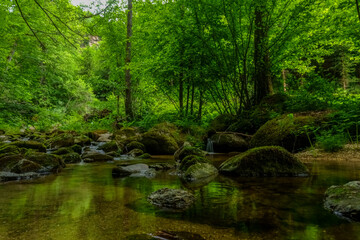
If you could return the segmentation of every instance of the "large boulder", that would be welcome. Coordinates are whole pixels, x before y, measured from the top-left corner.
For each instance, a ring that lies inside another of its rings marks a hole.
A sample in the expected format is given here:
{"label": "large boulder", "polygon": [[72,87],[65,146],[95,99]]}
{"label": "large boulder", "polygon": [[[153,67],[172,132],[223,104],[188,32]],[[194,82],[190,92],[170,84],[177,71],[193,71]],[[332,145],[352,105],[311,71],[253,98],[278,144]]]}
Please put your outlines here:
{"label": "large boulder", "polygon": [[116,141],[112,141],[105,143],[106,144],[100,146],[100,147],[97,149],[102,150],[107,153],[110,152],[117,152],[119,149],[119,147]]}
{"label": "large boulder", "polygon": [[46,152],[46,148],[45,145],[39,142],[33,141],[17,141],[9,144],[22,148],[33,149],[38,151],[41,152]]}
{"label": "large boulder", "polygon": [[82,135],[78,136],[77,135],[74,139],[74,143],[79,145],[82,146],[90,145],[91,144],[91,140],[88,136]]}
{"label": "large boulder", "polygon": [[220,167],[220,172],[225,174],[229,174],[237,176],[252,177],[264,177],[287,176],[291,177],[298,176],[308,176],[309,173],[308,170],[303,163],[302,163],[294,156],[286,150],[281,147],[275,146],[267,146],[265,147],[261,147],[248,150],[248,151],[235,156],[222,163]]}
{"label": "large boulder", "polygon": [[360,221],[360,181],[355,181],[339,186],[330,186],[325,193],[324,207],[329,210],[333,211],[335,214],[339,214],[345,217],[356,221]]}
{"label": "large boulder", "polygon": [[213,144],[214,152],[224,153],[231,152],[239,152],[246,151],[249,147],[247,140],[243,139],[245,138],[240,135],[235,133],[217,133],[211,136],[211,140]]}
{"label": "large boulder", "polygon": [[182,210],[187,208],[193,204],[195,200],[195,199],[194,195],[186,191],[178,189],[174,189],[165,188],[158,190],[150,194],[147,199],[149,203],[161,208],[171,209]]}
{"label": "large boulder", "polygon": [[177,130],[175,126],[171,124],[165,123],[156,126],[151,129],[143,135],[142,143],[150,154],[166,155],[170,155],[174,154],[179,147],[177,141],[176,142],[177,134]]}
{"label": "large boulder", "polygon": [[320,126],[325,119],[327,113],[305,113],[307,114],[289,115],[284,115],[269,121],[260,128],[251,139],[250,144],[252,148],[256,147],[265,146],[281,146],[291,152],[297,152],[306,148],[310,146],[312,142],[310,142],[313,137],[312,131],[307,129]]}
{"label": "large boulder", "polygon": [[0,155],[0,171],[11,171],[11,170],[18,162],[24,158],[21,154],[7,153],[5,153]]}
{"label": "large boulder", "polygon": [[140,131],[136,128],[130,127],[124,127],[119,130],[115,131],[114,136],[115,134],[115,139],[116,141],[121,143],[124,145],[125,145],[133,141],[137,141],[141,140],[141,135]]}
{"label": "large boulder", "polygon": [[218,172],[218,171],[212,164],[206,163],[197,163],[195,164],[190,166],[183,174],[183,179],[187,181],[188,182],[194,182],[201,181],[205,179],[211,178],[215,178],[217,176]]}
{"label": "large boulder", "polygon": [[63,134],[56,135],[50,139],[49,139],[47,143],[50,147],[51,148],[72,147],[75,143],[75,140],[73,135],[70,133],[61,133]]}
{"label": "large boulder", "polygon": [[211,163],[208,159],[202,156],[193,155],[189,155],[182,160],[179,169],[182,173],[181,175],[182,179],[186,182],[197,182],[201,181],[205,179],[214,178],[218,175],[218,171]]}
{"label": "large boulder", "polygon": [[31,153],[27,155],[24,157],[28,160],[38,164],[42,166],[42,171],[49,172],[58,172],[60,171],[66,166],[62,159],[59,156],[51,154],[41,153]]}
{"label": "large boulder", "polygon": [[40,164],[34,162],[26,159],[22,159],[16,163],[11,169],[10,172],[21,174],[22,173],[33,172],[37,172],[43,168]]}
{"label": "large boulder", "polygon": [[142,143],[135,141],[131,141],[133,142],[128,143],[125,148],[127,152],[128,151],[129,152],[134,149],[142,149],[140,150],[145,151],[145,147]]}

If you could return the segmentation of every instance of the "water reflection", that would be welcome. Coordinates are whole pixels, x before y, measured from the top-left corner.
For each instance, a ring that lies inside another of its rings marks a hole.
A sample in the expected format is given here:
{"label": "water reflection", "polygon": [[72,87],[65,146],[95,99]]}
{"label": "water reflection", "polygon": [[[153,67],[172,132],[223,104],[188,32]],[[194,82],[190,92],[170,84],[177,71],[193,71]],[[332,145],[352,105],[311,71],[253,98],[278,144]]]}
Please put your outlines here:
{"label": "water reflection", "polygon": [[[57,176],[50,176],[23,184],[11,183],[0,185],[0,239],[125,239],[129,236],[138,236],[162,230],[199,234],[206,239],[237,239],[241,238],[256,239],[360,239],[360,224],[350,223],[337,217],[322,208],[323,191],[332,184],[342,184],[359,178],[360,163],[333,163],[316,162],[307,164],[313,174],[308,178],[243,178],[235,179],[219,176],[205,187],[190,189],[196,196],[196,203],[184,212],[172,213],[155,208],[146,202],[146,196],[152,192],[164,187],[175,188],[185,188],[177,176],[164,172],[159,172],[154,179],[142,178],[130,178],[112,179],[110,170],[114,165],[109,163],[99,164],[73,165]],[[157,159],[162,162],[167,159]]]}

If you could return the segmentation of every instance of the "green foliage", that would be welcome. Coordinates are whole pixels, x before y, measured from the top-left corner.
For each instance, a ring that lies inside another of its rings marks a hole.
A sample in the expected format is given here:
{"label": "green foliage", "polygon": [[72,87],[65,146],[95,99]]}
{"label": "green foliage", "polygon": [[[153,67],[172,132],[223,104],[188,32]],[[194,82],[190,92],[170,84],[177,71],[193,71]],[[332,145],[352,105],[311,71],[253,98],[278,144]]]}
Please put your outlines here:
{"label": "green foliage", "polygon": [[330,133],[324,133],[320,136],[316,136],[318,137],[316,138],[318,146],[327,152],[336,152],[342,149],[347,142],[347,138],[343,135],[345,134],[339,133],[334,135]]}

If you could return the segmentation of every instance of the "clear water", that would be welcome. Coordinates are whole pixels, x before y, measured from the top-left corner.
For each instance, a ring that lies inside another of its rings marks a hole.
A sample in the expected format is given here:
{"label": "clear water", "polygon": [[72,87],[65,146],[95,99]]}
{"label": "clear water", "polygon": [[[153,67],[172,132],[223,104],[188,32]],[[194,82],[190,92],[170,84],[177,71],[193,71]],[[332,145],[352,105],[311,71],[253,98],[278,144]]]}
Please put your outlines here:
{"label": "clear water", "polygon": [[[360,163],[348,162],[316,162],[308,164],[313,176],[306,178],[245,178],[235,179],[219,176],[208,185],[199,189],[192,189],[197,199],[195,205],[184,212],[168,212],[157,209],[146,202],[146,196],[152,192],[163,187],[184,188],[177,176],[164,171],[153,178],[133,178],[113,179],[111,175],[112,163],[76,165],[70,166],[57,176],[50,176],[24,183],[14,182],[0,185],[0,239],[137,239],[141,240],[141,236],[162,230],[167,231],[187,232],[199,234],[206,239],[352,239],[360,239],[360,224],[346,221],[323,209],[323,193],[330,186],[360,179]],[[213,159],[217,166],[222,160],[221,156],[213,155]],[[150,161],[155,162],[169,161],[169,156]]]}

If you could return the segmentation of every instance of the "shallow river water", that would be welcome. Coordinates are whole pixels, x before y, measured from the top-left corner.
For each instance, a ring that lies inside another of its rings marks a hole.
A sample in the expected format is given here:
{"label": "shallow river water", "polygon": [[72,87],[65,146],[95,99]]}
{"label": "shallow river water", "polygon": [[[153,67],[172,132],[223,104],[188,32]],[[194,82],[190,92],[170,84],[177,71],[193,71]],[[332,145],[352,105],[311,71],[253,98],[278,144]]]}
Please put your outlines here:
{"label": "shallow river water", "polygon": [[[196,203],[184,212],[171,212],[160,210],[147,203],[146,196],[152,192],[164,187],[175,188],[185,188],[178,177],[167,172],[158,173],[155,178],[128,178],[113,179],[110,172],[115,163],[70,165],[59,174],[23,183],[16,182],[0,184],[0,239],[67,239],[148,239],[148,235],[160,231],[187,232],[191,239],[328,239],[354,240],[360,239],[360,224],[349,222],[323,209],[323,193],[330,186],[360,179],[360,162],[345,162],[323,161],[306,163],[312,173],[310,178],[245,178],[235,179],[219,176],[211,183],[199,189],[189,189],[196,194]],[[171,158],[161,157],[151,162],[164,162]],[[214,163],[219,164],[221,158],[213,156]]]}

